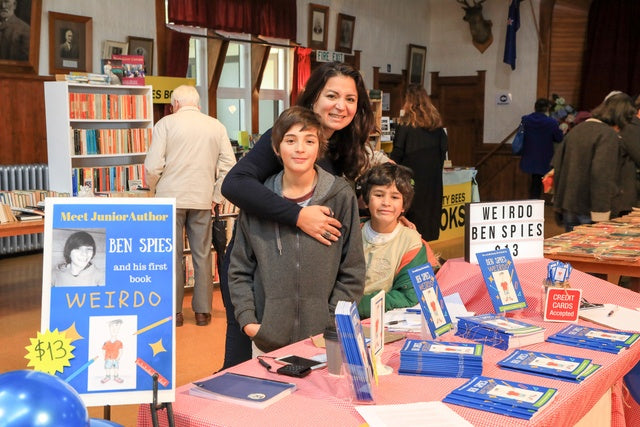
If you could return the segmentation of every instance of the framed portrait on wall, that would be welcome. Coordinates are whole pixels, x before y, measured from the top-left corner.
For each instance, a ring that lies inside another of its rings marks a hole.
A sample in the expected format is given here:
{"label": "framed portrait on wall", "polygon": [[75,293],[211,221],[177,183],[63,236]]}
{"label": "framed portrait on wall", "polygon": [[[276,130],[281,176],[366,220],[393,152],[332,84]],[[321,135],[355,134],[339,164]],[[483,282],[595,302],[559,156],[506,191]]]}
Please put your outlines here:
{"label": "framed portrait on wall", "polygon": [[109,40],[105,40],[102,55],[102,59],[111,59],[112,55],[128,55],[128,43],[126,42],[115,41]]}
{"label": "framed portrait on wall", "polygon": [[328,42],[328,29],[329,7],[310,3],[309,6],[308,40],[308,47],[321,50],[327,50]]}
{"label": "framed portrait on wall", "polygon": [[407,85],[412,84],[419,84],[423,86],[424,82],[426,59],[426,47],[417,45],[410,44],[408,48],[407,82]]}
{"label": "framed portrait on wall", "polygon": [[54,12],[49,12],[49,74],[65,74],[72,71],[87,72],[92,72],[92,18],[83,16],[73,15]]}
{"label": "framed portrait on wall", "polygon": [[355,22],[355,17],[353,16],[342,14],[340,13],[338,16],[337,30],[336,37],[336,44],[335,49],[336,51],[351,54],[352,50],[354,32]]}
{"label": "framed portrait on wall", "polygon": [[38,74],[42,0],[3,0],[0,10],[0,17],[4,23],[0,32],[0,72],[9,73]]}
{"label": "framed portrait on wall", "polygon": [[133,36],[128,36],[128,53],[131,55],[139,55],[144,57],[144,70],[145,76],[152,75],[153,69],[153,51],[154,43],[153,39],[137,37]]}

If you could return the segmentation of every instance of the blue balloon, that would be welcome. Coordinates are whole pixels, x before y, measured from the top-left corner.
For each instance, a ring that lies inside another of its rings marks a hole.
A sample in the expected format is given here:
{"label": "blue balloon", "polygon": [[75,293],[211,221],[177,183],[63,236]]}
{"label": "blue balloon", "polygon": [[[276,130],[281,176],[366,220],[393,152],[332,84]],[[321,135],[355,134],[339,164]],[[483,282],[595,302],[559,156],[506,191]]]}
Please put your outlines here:
{"label": "blue balloon", "polygon": [[29,427],[33,426],[44,427],[62,426],[77,427],[89,427],[89,419],[88,412],[77,392],[63,380],[47,373],[29,370],[18,370],[8,372],[0,375],[0,418],[2,426],[13,427]]}
{"label": "blue balloon", "polygon": [[92,427],[125,427],[120,424],[110,421],[102,419],[95,418],[91,418],[90,421],[89,426]]}

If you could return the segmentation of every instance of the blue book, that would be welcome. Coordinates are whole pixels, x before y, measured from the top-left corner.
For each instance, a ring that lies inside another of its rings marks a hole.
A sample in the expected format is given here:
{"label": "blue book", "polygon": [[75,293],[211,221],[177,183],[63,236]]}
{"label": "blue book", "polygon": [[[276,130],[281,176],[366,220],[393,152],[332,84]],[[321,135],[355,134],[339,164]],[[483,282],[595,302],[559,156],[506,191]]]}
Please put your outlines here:
{"label": "blue book", "polygon": [[409,269],[408,273],[414,287],[422,312],[427,324],[432,338],[436,338],[451,330],[453,326],[440,289],[432,269],[431,265],[427,263],[421,266]]}
{"label": "blue book", "polygon": [[456,335],[498,348],[504,350],[511,348],[515,348],[542,342],[544,341],[544,328],[524,322],[520,320],[508,318],[492,313],[489,313],[480,315],[468,317],[460,317],[458,320]]}
{"label": "blue book", "polygon": [[352,387],[358,401],[369,402],[374,400],[372,383],[373,373],[373,367],[369,351],[367,347],[356,304],[353,302],[339,301],[335,310],[335,317],[336,327],[343,357],[343,363],[345,363],[351,380]]}
{"label": "blue book", "polygon": [[617,354],[634,344],[640,338],[640,334],[620,331],[595,328],[579,325],[570,325],[555,334],[547,337],[547,341],[560,344]]}
{"label": "blue book", "polygon": [[512,406],[504,405],[501,404],[488,399],[482,400],[462,398],[458,396],[453,396],[451,394],[442,399],[443,402],[485,411],[527,420],[531,420],[536,415],[537,411],[527,409],[523,409]]}
{"label": "blue book", "polygon": [[476,256],[492,303],[496,313],[501,313],[526,308],[527,306],[526,300],[518,278],[509,248],[499,249],[499,250],[477,253]]}
{"label": "blue book", "polygon": [[468,378],[482,374],[482,363],[483,345],[471,343],[453,342],[443,342],[423,340],[414,340],[408,339],[400,352],[400,361],[399,374],[432,376],[439,377],[463,377]]}
{"label": "blue book", "polygon": [[[558,389],[482,376],[476,376],[463,385],[452,391],[447,397],[462,402],[467,402],[467,406],[482,409],[481,405],[491,401],[492,412],[502,413],[506,415],[512,415],[513,411],[525,414],[531,411],[537,412],[550,403],[555,397]],[[505,412],[497,412],[502,408]]]}
{"label": "blue book", "polygon": [[496,364],[502,368],[569,381],[581,382],[598,369],[601,365],[594,365],[590,359],[569,356],[557,354],[520,350],[517,350]]}
{"label": "blue book", "polygon": [[189,389],[189,394],[200,397],[227,402],[234,403],[255,408],[263,408],[268,406],[290,394],[297,389],[295,384],[250,376],[227,372],[220,375],[216,376],[207,380],[195,382],[193,387]]}

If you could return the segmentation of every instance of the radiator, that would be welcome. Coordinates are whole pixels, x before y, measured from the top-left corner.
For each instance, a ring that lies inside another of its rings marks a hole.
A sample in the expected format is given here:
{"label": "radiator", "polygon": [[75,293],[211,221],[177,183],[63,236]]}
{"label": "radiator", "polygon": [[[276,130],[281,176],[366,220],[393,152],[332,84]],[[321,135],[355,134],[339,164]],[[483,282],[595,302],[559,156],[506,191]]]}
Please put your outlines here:
{"label": "radiator", "polygon": [[[24,165],[0,165],[0,190],[18,190],[49,189],[48,172],[48,166],[45,164],[26,164]],[[29,251],[40,250],[43,246],[43,236],[40,232],[39,234],[33,234],[0,238],[0,255],[14,254]]]}

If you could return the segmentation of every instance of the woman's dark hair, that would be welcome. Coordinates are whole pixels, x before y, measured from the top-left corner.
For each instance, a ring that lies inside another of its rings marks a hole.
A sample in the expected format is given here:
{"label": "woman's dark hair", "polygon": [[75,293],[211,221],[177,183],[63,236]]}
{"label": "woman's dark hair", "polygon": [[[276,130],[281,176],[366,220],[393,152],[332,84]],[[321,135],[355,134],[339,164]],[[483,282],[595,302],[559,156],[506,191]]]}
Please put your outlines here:
{"label": "woman's dark hair", "polygon": [[337,62],[328,62],[319,66],[314,70],[306,83],[304,91],[297,98],[297,105],[312,109],[320,94],[329,79],[336,76],[344,76],[352,78],[355,83],[358,98],[356,112],[352,121],[348,126],[334,133],[330,139],[327,156],[338,169],[350,180],[355,180],[362,172],[368,168],[369,159],[365,148],[370,134],[375,128],[374,116],[367,90],[360,72],[348,64]]}
{"label": "woman's dark hair", "polygon": [[63,254],[65,261],[68,265],[71,262],[70,253],[73,250],[78,248],[82,246],[91,246],[93,250],[93,256],[95,256],[96,250],[96,245],[94,240],[92,236],[88,233],[84,231],[78,231],[69,236],[66,242],[64,247]]}
{"label": "woman's dark hair", "polygon": [[327,146],[327,141],[324,136],[323,129],[319,116],[310,109],[298,106],[294,106],[283,111],[274,124],[272,128],[272,147],[277,154],[280,155],[280,145],[283,140],[286,133],[293,126],[298,124],[302,125],[302,130],[311,129],[315,129],[317,133],[319,145],[318,150],[318,157],[322,157],[326,150]]}
{"label": "woman's dark hair", "polygon": [[534,105],[534,108],[535,112],[542,113],[546,113],[549,109],[551,105],[551,103],[548,99],[544,98],[541,98],[537,99]]}
{"label": "woman's dark hair", "polygon": [[627,124],[631,122],[632,118],[637,114],[637,110],[634,106],[631,97],[624,93],[618,93],[607,97],[600,105],[599,105],[591,111],[593,117],[611,126],[616,126],[620,129],[623,129]]}
{"label": "woman's dark hair", "polygon": [[414,194],[414,189],[412,183],[413,173],[410,168],[396,164],[388,162],[373,167],[366,172],[359,181],[361,185],[361,192],[364,202],[368,204],[370,198],[371,188],[376,185],[381,186],[387,186],[395,182],[396,187],[403,196],[403,210],[406,211],[410,207]]}

